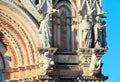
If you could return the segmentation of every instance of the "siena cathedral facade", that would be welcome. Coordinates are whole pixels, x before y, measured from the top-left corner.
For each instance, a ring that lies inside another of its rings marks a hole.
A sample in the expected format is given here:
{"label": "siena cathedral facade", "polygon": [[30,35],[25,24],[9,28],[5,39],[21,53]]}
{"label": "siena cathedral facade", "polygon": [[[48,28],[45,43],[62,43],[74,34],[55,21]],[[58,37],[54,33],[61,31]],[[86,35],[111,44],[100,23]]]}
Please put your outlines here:
{"label": "siena cathedral facade", "polygon": [[105,20],[107,12],[102,10],[102,0],[0,0],[0,82],[105,82],[109,77],[102,75],[102,65],[103,67],[102,57],[108,49],[106,39],[106,22]]}

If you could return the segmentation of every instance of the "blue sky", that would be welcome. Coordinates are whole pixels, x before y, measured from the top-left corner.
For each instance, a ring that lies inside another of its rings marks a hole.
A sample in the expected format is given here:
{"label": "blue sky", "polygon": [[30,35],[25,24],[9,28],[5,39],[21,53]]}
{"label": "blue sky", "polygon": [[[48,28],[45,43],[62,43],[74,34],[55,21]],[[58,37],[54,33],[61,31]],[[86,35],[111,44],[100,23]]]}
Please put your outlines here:
{"label": "blue sky", "polygon": [[107,21],[107,41],[109,49],[108,49],[107,53],[103,56],[102,60],[104,64],[102,70],[103,68],[103,74],[107,76],[109,76],[109,78],[107,82],[120,82],[120,0],[103,0],[103,10],[108,12],[106,21]]}

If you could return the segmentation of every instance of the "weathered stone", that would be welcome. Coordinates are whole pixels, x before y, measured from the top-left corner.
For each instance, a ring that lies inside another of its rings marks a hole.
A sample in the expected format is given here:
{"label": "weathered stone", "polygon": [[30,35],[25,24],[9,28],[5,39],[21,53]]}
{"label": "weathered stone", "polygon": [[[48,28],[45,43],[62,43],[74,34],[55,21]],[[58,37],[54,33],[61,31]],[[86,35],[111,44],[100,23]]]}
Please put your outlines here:
{"label": "weathered stone", "polygon": [[109,78],[105,76],[101,73],[102,64],[101,59],[107,50],[106,33],[106,22],[102,19],[107,17],[103,15],[107,13],[102,10],[102,0],[0,0],[0,82],[57,82],[95,82],[99,81],[104,82]]}

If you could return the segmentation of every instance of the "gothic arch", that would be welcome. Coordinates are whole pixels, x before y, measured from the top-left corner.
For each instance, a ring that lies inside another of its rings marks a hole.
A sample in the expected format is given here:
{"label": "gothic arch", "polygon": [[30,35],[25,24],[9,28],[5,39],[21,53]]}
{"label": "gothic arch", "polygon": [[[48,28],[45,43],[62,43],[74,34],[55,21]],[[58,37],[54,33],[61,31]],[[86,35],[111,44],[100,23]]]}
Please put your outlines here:
{"label": "gothic arch", "polygon": [[[74,10],[72,5],[68,2],[67,1],[63,1],[59,2],[59,0],[57,0],[54,5],[55,10],[56,9],[60,9],[60,7],[64,7],[63,6],[67,8],[68,9],[70,13],[68,14],[72,17],[75,17],[75,10]],[[65,4],[65,2],[66,2],[66,3]],[[59,12],[59,14],[60,14],[60,13]]]}
{"label": "gothic arch", "polygon": [[59,10],[59,13],[55,13],[53,16],[53,45],[54,47],[58,47],[59,49],[60,50],[71,51],[73,46],[71,45],[72,43],[72,37],[73,39],[72,34],[73,36],[72,27],[72,21],[74,20],[71,20],[75,17],[75,13],[73,8],[68,1],[61,1],[59,2],[55,2],[54,7],[54,8]]}

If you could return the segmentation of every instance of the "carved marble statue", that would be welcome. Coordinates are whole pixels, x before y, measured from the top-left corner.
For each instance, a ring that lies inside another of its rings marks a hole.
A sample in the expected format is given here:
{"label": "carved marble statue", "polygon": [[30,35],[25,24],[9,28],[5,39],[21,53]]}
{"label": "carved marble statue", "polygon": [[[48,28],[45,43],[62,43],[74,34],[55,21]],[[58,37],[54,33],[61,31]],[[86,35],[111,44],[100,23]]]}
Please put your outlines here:
{"label": "carved marble statue", "polygon": [[98,73],[99,75],[99,73],[101,69],[101,63],[102,65],[101,60],[102,59],[98,59],[96,56],[95,51],[96,50],[92,49],[92,54],[90,66],[90,74],[93,75],[94,73],[94,71],[99,71]]}
{"label": "carved marble statue", "polygon": [[83,38],[82,39],[84,47],[87,48],[91,48],[92,40],[92,21],[89,16],[85,15],[84,19],[82,21],[82,28],[83,34],[82,32],[83,36],[82,34]]}
{"label": "carved marble statue", "polygon": [[[41,46],[44,48],[50,48],[51,40],[52,35],[51,34],[52,23],[51,22],[52,18],[51,17],[53,13],[58,12],[58,10],[52,8],[52,0],[45,0],[43,5],[42,8],[40,4],[42,3],[37,4],[40,5],[42,11],[45,15],[45,18],[41,21],[39,29],[40,36],[41,42]],[[39,6],[38,5],[38,7],[39,7]]]}
{"label": "carved marble statue", "polygon": [[96,20],[93,28],[94,30],[94,44],[95,46],[93,47],[98,48],[102,48],[103,46],[102,47],[103,42],[102,35],[102,27],[101,23],[100,16],[96,16]]}
{"label": "carved marble statue", "polygon": [[50,31],[51,27],[51,15],[49,14],[47,14],[45,18],[44,17],[44,21],[43,19],[42,22],[40,24],[39,30],[41,42],[43,44],[41,45],[44,49],[45,47],[50,48],[50,45],[51,41],[50,43],[51,39],[52,36]]}

